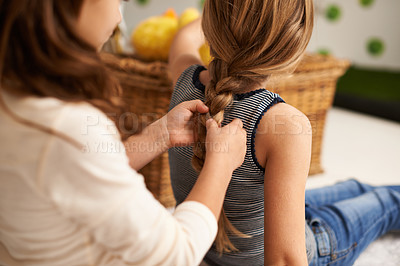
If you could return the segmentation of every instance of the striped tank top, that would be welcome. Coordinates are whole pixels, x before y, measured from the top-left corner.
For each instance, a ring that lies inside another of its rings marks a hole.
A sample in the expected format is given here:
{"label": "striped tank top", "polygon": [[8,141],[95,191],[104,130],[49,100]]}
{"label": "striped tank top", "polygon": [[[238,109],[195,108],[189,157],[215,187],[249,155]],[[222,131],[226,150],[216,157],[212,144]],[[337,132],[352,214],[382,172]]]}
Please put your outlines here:
{"label": "striped tank top", "polygon": [[[257,126],[266,111],[276,103],[284,102],[280,96],[264,89],[259,89],[254,91],[235,95],[232,105],[225,110],[222,126],[228,124],[235,118],[240,118],[247,133],[247,150],[243,164],[235,170],[228,188],[224,202],[224,210],[231,223],[240,231],[252,237],[244,238],[234,236],[228,236],[239,252],[224,253],[221,257],[213,245],[204,259],[209,265],[264,265],[264,180],[265,170],[258,162],[255,156],[255,148],[254,143]],[[185,147],[174,147],[169,150],[169,157],[171,180],[174,195],[178,204],[184,201],[197,180],[198,174],[191,166],[191,160],[193,155],[192,146]],[[199,77],[201,71],[206,70],[203,66],[193,65],[182,73],[175,86],[170,105],[170,109],[182,102],[196,99],[205,100],[204,95],[205,86],[200,82]],[[312,234],[307,225],[306,234]]]}

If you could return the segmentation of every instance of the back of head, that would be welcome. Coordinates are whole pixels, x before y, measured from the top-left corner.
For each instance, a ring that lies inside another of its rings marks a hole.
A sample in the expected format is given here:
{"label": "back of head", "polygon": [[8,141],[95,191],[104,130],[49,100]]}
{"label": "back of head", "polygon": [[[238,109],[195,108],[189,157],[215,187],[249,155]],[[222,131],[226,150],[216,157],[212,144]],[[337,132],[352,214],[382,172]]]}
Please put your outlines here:
{"label": "back of head", "polygon": [[[312,0],[221,0],[219,1],[206,1],[205,4],[202,23],[204,34],[210,46],[212,55],[216,60],[222,62],[222,78],[226,76],[257,81],[270,75],[290,71],[303,53],[311,37],[313,25],[313,5]],[[216,66],[215,61],[210,68]]]}
{"label": "back of head", "polygon": [[[213,59],[209,66],[209,74],[211,79],[205,90],[206,105],[210,107],[210,114],[219,124],[223,121],[224,111],[232,102],[234,94],[243,92],[260,85],[272,75],[292,72],[305,50],[311,37],[313,25],[314,11],[312,0],[205,0],[202,22],[203,31],[210,48]],[[205,155],[205,116],[200,116],[199,142],[194,149],[193,166],[199,171],[203,166]],[[228,228],[220,228],[217,238],[217,249],[222,252],[232,250],[229,239],[220,232]],[[230,221],[225,221],[225,225]]]}

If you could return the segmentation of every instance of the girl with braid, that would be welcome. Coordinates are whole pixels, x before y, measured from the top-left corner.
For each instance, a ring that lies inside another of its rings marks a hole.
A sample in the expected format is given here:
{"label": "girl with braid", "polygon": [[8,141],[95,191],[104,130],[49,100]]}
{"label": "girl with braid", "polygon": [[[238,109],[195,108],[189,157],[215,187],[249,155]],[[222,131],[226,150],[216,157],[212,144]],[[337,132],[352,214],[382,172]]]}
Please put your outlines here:
{"label": "girl with braid", "polygon": [[[197,121],[198,142],[192,147],[174,147],[169,149],[171,180],[175,197],[178,203],[182,202],[194,184],[210,152],[226,152],[230,146],[210,146],[205,139],[206,130],[205,123],[211,116],[220,127],[237,118],[242,120],[247,133],[247,150],[243,164],[235,170],[226,194],[224,203],[218,223],[218,233],[213,245],[204,258],[204,264],[216,265],[351,265],[365,248],[375,239],[389,230],[400,228],[400,186],[377,188],[351,180],[328,187],[304,192],[310,164],[311,142],[312,131],[307,116],[285,102],[280,96],[264,89],[271,77],[292,72],[301,58],[311,37],[313,25],[313,0],[206,0],[202,18],[193,22],[179,31],[174,40],[170,51],[169,64],[172,78],[175,86],[171,101],[170,109],[183,101],[201,99],[209,108],[208,114],[198,114]],[[198,50],[205,41],[209,44],[212,60],[207,68],[202,65]]]}

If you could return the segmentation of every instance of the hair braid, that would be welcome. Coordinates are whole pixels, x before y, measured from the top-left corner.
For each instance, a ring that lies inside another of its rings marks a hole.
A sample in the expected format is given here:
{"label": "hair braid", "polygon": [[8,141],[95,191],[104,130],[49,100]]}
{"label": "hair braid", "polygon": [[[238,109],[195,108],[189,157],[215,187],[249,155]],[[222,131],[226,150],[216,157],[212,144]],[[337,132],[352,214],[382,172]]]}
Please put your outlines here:
{"label": "hair braid", "polygon": [[[211,80],[207,85],[205,91],[205,103],[209,108],[209,115],[216,121],[218,125],[221,125],[224,115],[225,108],[229,106],[233,99],[233,95],[229,88],[225,85],[229,85],[229,78],[227,75],[226,64],[223,64],[222,60],[218,59],[214,59],[209,65]],[[194,154],[192,162],[193,166],[196,170],[200,171],[204,163],[206,150],[205,148],[206,132],[206,128],[205,123],[207,119],[207,115],[199,115],[197,123],[198,133],[198,140],[193,151]]]}
{"label": "hair braid", "polygon": [[[209,114],[220,126],[223,121],[225,110],[233,101],[234,92],[241,88],[242,83],[235,77],[230,75],[228,64],[217,58],[216,58],[209,64],[209,72],[212,80],[207,85],[205,91],[205,103],[209,108]],[[226,252],[238,251],[238,249],[233,245],[228,236],[229,232],[242,237],[249,237],[242,233],[233,226],[222,208],[218,224],[218,231],[216,239],[216,245],[217,251],[221,253]],[[205,123],[207,119],[207,115],[199,115],[197,123],[198,125],[198,141],[194,147],[193,152],[192,164],[195,169],[199,171],[201,170],[204,164],[206,149],[205,141],[206,139],[206,130]]]}
{"label": "hair braid", "polygon": [[[272,75],[286,74],[293,71],[305,50],[312,33],[314,12],[312,0],[206,0],[203,11],[202,24],[203,31],[210,48],[211,55],[214,59],[209,66],[209,73],[211,80],[205,89],[205,103],[209,108],[209,114],[219,124],[223,122],[225,109],[232,103],[234,94],[241,93],[245,90],[252,89],[264,82]],[[229,232],[241,237],[249,237],[236,229],[230,222],[222,209],[218,225],[218,232],[216,240],[216,250],[222,252],[238,251],[227,236]],[[193,167],[197,170],[201,170],[206,156],[206,130],[205,125],[206,115],[198,115],[197,125],[199,140],[193,149],[194,155],[192,161]]]}

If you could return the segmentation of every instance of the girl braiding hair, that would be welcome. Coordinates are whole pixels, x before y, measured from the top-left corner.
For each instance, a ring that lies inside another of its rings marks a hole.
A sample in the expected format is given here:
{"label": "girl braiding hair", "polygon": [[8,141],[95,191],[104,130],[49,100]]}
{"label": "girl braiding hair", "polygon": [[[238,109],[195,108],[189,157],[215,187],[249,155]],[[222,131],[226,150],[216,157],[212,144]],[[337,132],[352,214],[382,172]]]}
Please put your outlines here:
{"label": "girl braiding hair", "polygon": [[[313,25],[313,5],[312,0],[267,0],[263,1],[237,0],[209,0],[205,2],[202,20],[202,27],[206,41],[208,42],[213,59],[209,65],[210,82],[206,85],[205,94],[205,103],[209,108],[209,114],[220,125],[224,119],[224,113],[233,101],[234,94],[243,93],[246,89],[261,85],[272,75],[292,72],[299,61],[311,37]],[[216,240],[216,248],[219,253],[237,251],[228,236],[229,232],[242,237],[248,237],[236,229],[231,223],[222,209],[218,224],[219,228]],[[199,115],[199,137],[193,151],[192,165],[199,172],[203,167],[206,152],[205,145],[206,127],[205,129],[206,115]]]}
{"label": "girl braiding hair", "polygon": [[[97,48],[84,41],[75,29],[79,13],[83,4],[83,0],[64,1],[48,0],[32,0],[22,6],[18,1],[0,0],[0,38],[1,42],[0,51],[0,71],[1,89],[7,90],[15,94],[24,95],[34,95],[40,97],[54,97],[61,100],[71,102],[79,102],[86,101],[106,113],[110,119],[116,123],[121,132],[122,139],[126,139],[127,135],[122,134],[119,117],[127,108],[121,97],[122,91],[117,79],[109,73],[107,68],[100,58]],[[74,141],[63,134],[42,126],[27,119],[22,118],[10,110],[0,95],[0,106],[15,120],[27,125],[58,136],[79,147]]]}
{"label": "girl braiding hair", "polygon": [[[201,100],[185,101],[134,135],[130,128],[122,113],[126,110],[120,84],[105,63],[100,51],[122,19],[120,0],[0,0],[0,184],[0,265],[199,265],[217,235],[217,221],[233,171],[242,164],[246,150],[246,133],[239,119],[220,129],[213,119],[208,122],[207,142],[211,145],[229,146],[230,150],[225,153],[208,152],[209,156],[190,195],[171,213],[158,201],[146,187],[143,176],[136,172],[173,146],[190,146],[194,141],[192,118],[196,113],[208,113],[208,108]],[[226,162],[223,168],[218,168],[221,161]]]}

